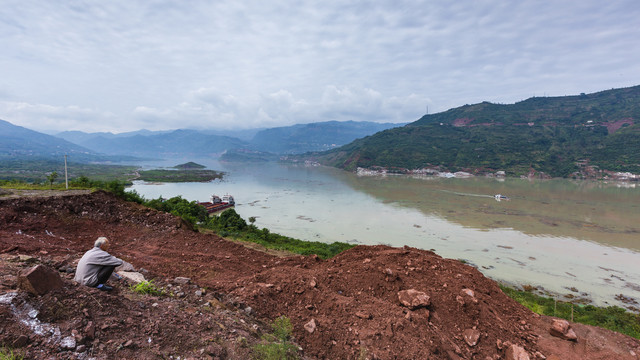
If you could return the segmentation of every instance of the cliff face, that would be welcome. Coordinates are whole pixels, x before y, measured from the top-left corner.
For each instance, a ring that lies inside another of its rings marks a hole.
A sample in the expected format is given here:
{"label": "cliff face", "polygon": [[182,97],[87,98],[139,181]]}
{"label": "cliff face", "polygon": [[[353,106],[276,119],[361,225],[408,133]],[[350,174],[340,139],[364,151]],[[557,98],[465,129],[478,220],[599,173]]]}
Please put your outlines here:
{"label": "cliff face", "polygon": [[[329,260],[301,256],[277,257],[253,250],[213,235],[194,232],[173,216],[121,201],[102,191],[85,195],[0,199],[0,296],[4,296],[0,304],[0,343],[28,352],[30,358],[93,356],[97,358],[155,358],[161,354],[194,358],[247,359],[263,334],[272,330],[264,323],[283,314],[292,320],[295,340],[303,350],[298,354],[307,358],[349,359],[363,358],[374,359],[480,359],[512,357],[525,353],[531,358],[557,356],[563,359],[636,359],[640,351],[640,341],[597,328],[571,324],[578,342],[550,336],[551,319],[538,317],[503,294],[495,283],[470,266],[419,249],[359,246]],[[73,284],[71,280],[76,262],[98,236],[106,236],[112,240],[111,253],[129,262],[146,276],[175,294],[172,298],[133,294],[124,281],[113,281],[115,292],[107,293]],[[42,296],[29,295],[16,289],[18,271],[39,262],[57,270],[63,280],[63,286]],[[37,320],[60,330],[57,340],[45,334],[39,334],[27,323],[19,321],[20,311],[28,306],[38,310]],[[191,278],[190,283],[176,283],[175,277]],[[67,343],[74,338],[73,348]]]}

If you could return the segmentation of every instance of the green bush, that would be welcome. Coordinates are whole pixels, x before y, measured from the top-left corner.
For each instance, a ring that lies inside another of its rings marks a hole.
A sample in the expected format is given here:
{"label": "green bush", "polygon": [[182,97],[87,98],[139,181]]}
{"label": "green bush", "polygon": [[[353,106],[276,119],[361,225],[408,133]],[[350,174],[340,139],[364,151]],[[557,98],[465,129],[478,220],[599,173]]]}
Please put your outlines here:
{"label": "green bush", "polygon": [[230,232],[244,231],[248,229],[248,226],[245,220],[233,209],[228,209],[220,214],[219,216],[212,218],[211,227],[215,230],[222,230]]}
{"label": "green bush", "polygon": [[146,206],[161,211],[168,212],[174,215],[179,216],[194,226],[199,223],[207,224],[210,220],[205,208],[194,201],[189,201],[179,196],[168,199],[164,199],[160,198],[151,200],[144,200],[142,203]]}

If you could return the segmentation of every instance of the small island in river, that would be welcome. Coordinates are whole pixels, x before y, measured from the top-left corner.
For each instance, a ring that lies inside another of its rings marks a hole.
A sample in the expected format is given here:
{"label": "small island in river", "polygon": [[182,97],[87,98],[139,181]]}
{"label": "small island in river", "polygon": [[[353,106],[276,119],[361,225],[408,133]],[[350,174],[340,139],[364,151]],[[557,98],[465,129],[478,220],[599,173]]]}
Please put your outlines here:
{"label": "small island in river", "polygon": [[148,170],[140,170],[138,180],[142,180],[150,182],[208,182],[217,179],[221,179],[225,173],[213,170],[206,170],[205,166],[192,162],[178,165],[172,167],[177,170],[160,169]]}

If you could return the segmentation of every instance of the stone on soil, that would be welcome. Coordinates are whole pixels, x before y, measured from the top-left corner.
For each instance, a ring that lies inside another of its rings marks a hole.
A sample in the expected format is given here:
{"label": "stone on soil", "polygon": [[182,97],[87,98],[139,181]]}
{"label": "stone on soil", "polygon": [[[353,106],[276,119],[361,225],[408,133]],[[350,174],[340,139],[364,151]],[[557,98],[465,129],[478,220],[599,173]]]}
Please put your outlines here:
{"label": "stone on soil", "polygon": [[15,348],[20,348],[24,346],[28,343],[28,338],[25,334],[21,335],[14,341],[13,340],[12,347]]}
{"label": "stone on soil", "polygon": [[514,344],[511,345],[511,346],[507,348],[505,355],[505,359],[508,360],[530,360],[530,356],[529,355],[524,348],[518,345]]}
{"label": "stone on soil", "polygon": [[18,279],[18,287],[35,295],[43,295],[51,290],[63,287],[62,279],[56,271],[44,265],[37,265],[19,274]]}
{"label": "stone on soil", "polygon": [[179,284],[185,285],[190,283],[191,281],[191,279],[186,277],[177,277],[174,279],[174,283]]}
{"label": "stone on soil", "polygon": [[430,297],[426,293],[413,289],[398,291],[398,298],[401,304],[409,309],[414,310],[422,307],[426,307],[430,305]]}
{"label": "stone on soil", "polygon": [[146,280],[142,274],[138,272],[128,271],[118,271],[117,274],[137,284]]}
{"label": "stone on soil", "polygon": [[317,326],[314,318],[307,323],[304,326],[305,330],[310,333],[313,333],[315,330]]}
{"label": "stone on soil", "polygon": [[567,320],[558,319],[554,319],[552,325],[550,329],[550,335],[566,340],[573,341],[577,341],[577,336]]}
{"label": "stone on soil", "polygon": [[67,336],[60,341],[60,347],[63,349],[67,349],[72,350],[76,348],[76,341],[74,337],[72,336]]}
{"label": "stone on soil", "polygon": [[479,331],[475,329],[467,329],[463,332],[463,336],[465,341],[468,345],[472,347],[476,345],[477,344],[480,337],[480,331]]}
{"label": "stone on soil", "polygon": [[125,261],[123,261],[123,264],[115,268],[116,272],[124,271],[131,272],[135,272],[135,269],[133,265]]}

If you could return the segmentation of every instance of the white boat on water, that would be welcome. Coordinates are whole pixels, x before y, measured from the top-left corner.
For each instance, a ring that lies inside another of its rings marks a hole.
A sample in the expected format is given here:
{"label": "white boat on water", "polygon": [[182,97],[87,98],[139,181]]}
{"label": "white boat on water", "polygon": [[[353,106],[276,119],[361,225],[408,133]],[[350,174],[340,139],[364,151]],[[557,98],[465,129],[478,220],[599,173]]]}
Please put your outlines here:
{"label": "white boat on water", "polygon": [[510,199],[509,197],[499,194],[495,194],[497,195],[494,195],[495,200],[499,202],[503,200],[509,201]]}
{"label": "white boat on water", "polygon": [[234,205],[235,203],[233,196],[227,194],[222,197],[222,201],[223,203],[227,203],[231,205]]}

